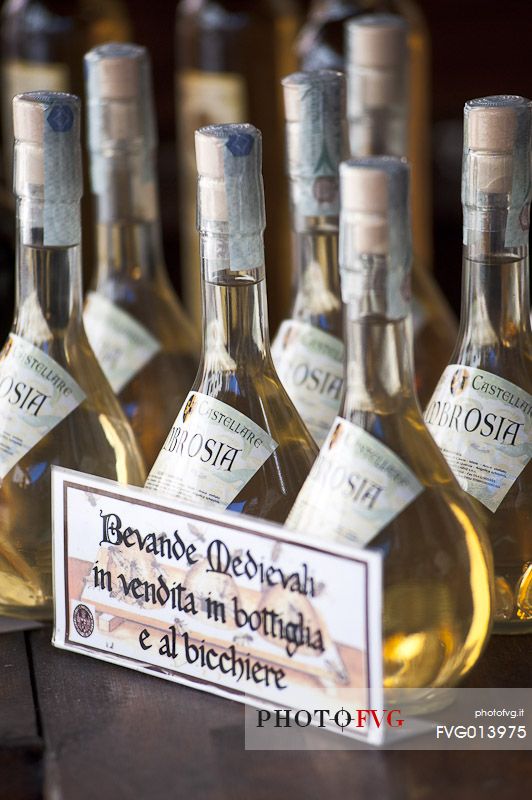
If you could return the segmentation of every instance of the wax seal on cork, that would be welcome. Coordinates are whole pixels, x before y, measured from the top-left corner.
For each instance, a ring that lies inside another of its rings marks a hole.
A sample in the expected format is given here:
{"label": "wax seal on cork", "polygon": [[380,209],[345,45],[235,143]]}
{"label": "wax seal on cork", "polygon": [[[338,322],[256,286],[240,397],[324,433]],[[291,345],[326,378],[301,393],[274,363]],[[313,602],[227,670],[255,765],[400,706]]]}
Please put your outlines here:
{"label": "wax seal on cork", "polygon": [[407,304],[409,297],[408,281],[411,255],[409,215],[409,166],[406,159],[381,156],[344,161],[340,166],[341,213],[340,232],[340,266],[342,274],[342,292],[345,303],[367,303],[374,312],[385,313],[394,318],[404,317],[408,312]]}
{"label": "wax seal on cork", "polygon": [[284,98],[287,140],[288,172],[291,183],[292,200],[297,215],[316,216],[337,216],[339,211],[338,169],[340,161],[348,154],[345,103],[345,78],[343,73],[332,70],[317,70],[317,71],[293,73],[282,80]]}
{"label": "wax seal on cork", "polygon": [[91,150],[99,150],[106,146],[125,147],[132,144],[153,149],[156,143],[156,130],[151,87],[151,73],[148,53],[144,47],[134,44],[109,43],[94,48],[85,55],[84,59],[88,104],[88,132],[89,146]]}
{"label": "wax seal on cork", "polygon": [[405,105],[407,86],[408,52],[408,24],[401,16],[388,14],[376,14],[357,17],[346,24],[346,68],[348,76],[348,116],[353,116],[366,109],[382,108]]}
{"label": "wax seal on cork", "polygon": [[79,213],[78,206],[82,192],[80,133],[80,100],[71,94],[42,91],[16,95],[13,100],[13,115],[15,146],[14,191],[19,198],[32,204],[31,208],[27,207],[21,217],[22,227],[31,225],[43,231],[42,243],[51,246],[66,246],[80,242]]}
{"label": "wax seal on cork", "polygon": [[197,226],[200,231],[215,233],[228,237],[229,265],[224,267],[237,271],[261,267],[264,263],[262,235],[265,227],[264,194],[261,168],[262,164],[261,132],[250,124],[209,125],[195,132],[196,159],[198,172],[198,203]]}

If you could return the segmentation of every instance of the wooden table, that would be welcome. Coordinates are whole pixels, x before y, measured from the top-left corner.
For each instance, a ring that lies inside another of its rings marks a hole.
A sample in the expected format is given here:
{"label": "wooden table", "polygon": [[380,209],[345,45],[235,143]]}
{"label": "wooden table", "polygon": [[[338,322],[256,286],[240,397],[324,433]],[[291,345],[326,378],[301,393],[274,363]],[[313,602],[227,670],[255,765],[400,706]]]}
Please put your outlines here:
{"label": "wooden table", "polygon": [[[30,800],[43,797],[47,800],[197,800],[289,800],[325,800],[368,798],[372,800],[471,800],[496,796],[497,800],[529,796],[532,785],[532,754],[528,752],[348,752],[245,752],[242,705],[72,653],[55,650],[50,643],[51,629],[0,635],[0,800]],[[467,686],[532,687],[532,636],[506,637],[493,637],[483,658],[468,679]]]}

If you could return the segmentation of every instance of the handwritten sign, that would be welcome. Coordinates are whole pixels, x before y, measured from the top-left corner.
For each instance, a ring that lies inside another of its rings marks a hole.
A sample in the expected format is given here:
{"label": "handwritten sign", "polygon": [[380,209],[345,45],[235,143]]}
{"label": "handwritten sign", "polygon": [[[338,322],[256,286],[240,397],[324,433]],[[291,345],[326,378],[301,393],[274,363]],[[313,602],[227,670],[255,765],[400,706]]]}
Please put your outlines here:
{"label": "handwritten sign", "polygon": [[208,512],[159,497],[144,489],[122,486],[111,481],[56,467],[52,477],[55,613],[54,645],[260,707],[302,708],[348,691],[365,709],[382,705],[381,560],[377,553],[303,539],[280,526],[227,512]]}

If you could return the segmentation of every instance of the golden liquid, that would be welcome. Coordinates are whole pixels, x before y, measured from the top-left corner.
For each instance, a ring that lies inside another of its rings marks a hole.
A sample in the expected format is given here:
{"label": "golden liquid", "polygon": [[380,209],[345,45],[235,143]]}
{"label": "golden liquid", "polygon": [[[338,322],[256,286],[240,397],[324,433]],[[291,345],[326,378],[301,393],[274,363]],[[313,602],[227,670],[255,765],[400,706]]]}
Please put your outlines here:
{"label": "golden liquid", "polygon": [[24,247],[18,267],[19,306],[14,332],[44,351],[70,374],[86,395],[86,399],[24,455],[0,482],[0,614],[45,619],[52,617],[51,470],[53,464],[124,482],[141,486],[145,476],[144,464],[132,431],[90,348],[81,322],[80,299],[79,248],[38,248]]}
{"label": "golden liquid", "polygon": [[269,350],[261,335],[263,281],[256,282],[237,276],[231,286],[205,282],[205,304],[208,309],[218,309],[217,315],[211,312],[207,318],[221,322],[215,334],[207,335],[206,349],[197,379],[191,388],[226,403],[248,417],[267,432],[278,444],[276,450],[257,471],[227,508],[231,510],[279,522],[284,522],[317,455],[317,447],[279,380],[270,357]]}
{"label": "golden liquid", "polygon": [[98,291],[142,324],[160,343],[161,349],[124,387],[117,396],[132,427],[142,452],[146,466],[149,470],[157,457],[176,417],[176,411],[184,402],[197,371],[199,349],[197,336],[181,307],[168,281],[160,276],[155,280],[123,280],[119,283],[111,282],[98,286]]}
{"label": "golden liquid", "polygon": [[[490,630],[492,607],[490,570],[491,555],[485,532],[467,497],[461,490],[424,424],[419,408],[410,391],[401,390],[402,381],[396,365],[385,354],[404,345],[401,323],[365,325],[368,329],[363,348],[371,355],[371,363],[366,366],[366,383],[372,390],[365,403],[347,393],[341,415],[380,440],[406,464],[425,489],[370,541],[368,548],[381,551],[383,558],[383,650],[384,686],[391,689],[453,686],[468,672],[480,656]],[[308,509],[296,528],[299,532],[335,539],[335,531],[314,531],[312,510]],[[324,492],[315,502],[329,504],[334,500]],[[371,407],[372,411],[344,411],[356,407]],[[382,359],[374,358],[379,351]]]}

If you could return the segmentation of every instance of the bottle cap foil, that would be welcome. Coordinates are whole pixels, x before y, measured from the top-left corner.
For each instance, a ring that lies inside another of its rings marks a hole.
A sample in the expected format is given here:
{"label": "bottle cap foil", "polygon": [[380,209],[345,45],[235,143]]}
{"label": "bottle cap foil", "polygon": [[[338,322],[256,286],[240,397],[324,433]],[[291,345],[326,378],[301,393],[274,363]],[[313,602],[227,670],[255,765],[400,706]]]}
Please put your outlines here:
{"label": "bottle cap foil", "polygon": [[16,95],[13,100],[13,115],[15,146],[14,191],[23,203],[23,231],[42,230],[42,244],[48,246],[67,246],[78,244],[81,239],[79,205],[82,193],[82,182],[80,132],[80,101],[76,96],[64,93],[41,91]]}
{"label": "bottle cap foil", "polygon": [[263,234],[265,227],[264,193],[261,168],[262,162],[262,138],[259,130],[248,124],[225,124],[204,127],[195,132],[195,141],[198,181],[197,228],[204,233],[215,233],[227,236],[227,252],[222,252],[218,248],[220,268],[237,271],[260,268],[264,265]]}
{"label": "bottle cap foil", "polygon": [[[479,223],[489,231],[492,225],[505,225],[504,242],[506,247],[527,245],[529,224],[528,213],[531,191],[530,162],[532,103],[521,96],[501,95],[467,101],[464,110],[464,143],[462,185],[462,200],[465,208],[464,221],[464,240],[467,244],[467,230],[478,229]],[[474,208],[507,210],[507,214],[489,217],[486,213],[482,222],[478,213],[467,211]]]}
{"label": "bottle cap foil", "polygon": [[343,73],[332,70],[319,70],[311,72],[296,72],[282,79],[284,98],[286,125],[288,174],[291,182],[292,201],[298,216],[339,216],[339,194],[338,171],[340,161],[347,155],[347,133],[345,103],[345,78]]}
{"label": "bottle cap foil", "polygon": [[409,313],[410,287],[411,240],[409,210],[409,165],[405,159],[381,156],[344,161],[340,166],[340,184],[341,202],[339,259],[341,272],[343,299],[357,315],[383,314],[391,318],[403,318]]}

